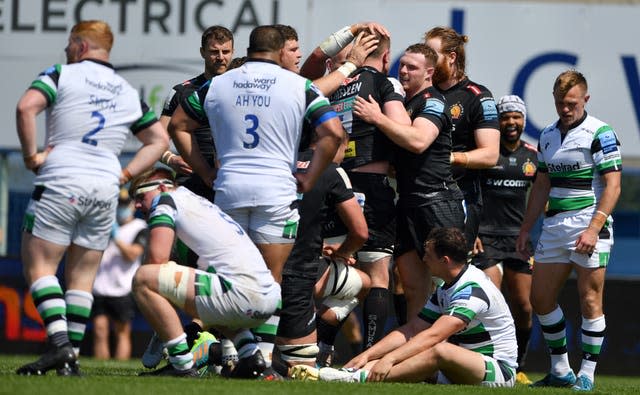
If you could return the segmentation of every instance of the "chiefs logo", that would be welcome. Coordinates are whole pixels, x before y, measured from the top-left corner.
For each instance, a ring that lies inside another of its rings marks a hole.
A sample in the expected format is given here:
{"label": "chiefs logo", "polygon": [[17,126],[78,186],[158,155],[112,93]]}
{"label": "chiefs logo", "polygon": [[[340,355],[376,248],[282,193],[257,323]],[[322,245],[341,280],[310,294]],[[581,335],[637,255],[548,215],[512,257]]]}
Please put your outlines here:
{"label": "chiefs logo", "polygon": [[463,112],[463,108],[461,104],[457,103],[450,107],[450,116],[451,116],[453,120],[455,120],[459,119]]}
{"label": "chiefs logo", "polygon": [[528,177],[533,177],[535,174],[537,169],[536,164],[532,163],[528,158],[527,161],[523,164],[522,169],[524,175]]}

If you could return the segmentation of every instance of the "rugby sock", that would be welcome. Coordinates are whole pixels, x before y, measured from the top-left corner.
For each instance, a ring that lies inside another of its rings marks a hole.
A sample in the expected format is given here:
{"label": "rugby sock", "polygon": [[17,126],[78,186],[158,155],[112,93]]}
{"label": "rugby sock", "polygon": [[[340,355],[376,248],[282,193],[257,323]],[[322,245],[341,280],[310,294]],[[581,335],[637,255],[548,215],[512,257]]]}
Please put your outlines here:
{"label": "rugby sock", "polygon": [[203,332],[203,328],[196,322],[193,321],[184,326],[184,330],[187,337],[186,336],[187,343],[190,348],[193,347],[194,342],[198,339],[199,335],[199,332]]}
{"label": "rugby sock", "polygon": [[568,359],[565,317],[559,305],[555,310],[545,315],[537,315],[539,320],[545,341],[549,349],[551,361],[551,373],[559,376],[563,376],[570,372],[571,368]]}
{"label": "rugby sock", "polygon": [[237,351],[239,359],[248,357],[256,353],[260,349],[257,341],[254,335],[251,331],[247,330],[241,330],[235,337],[233,342]]}
{"label": "rugby sock", "polygon": [[531,328],[516,328],[516,338],[518,350],[517,359],[518,368],[517,369],[518,372],[523,370],[525,364],[525,360],[528,349],[531,332]]}
{"label": "rugby sock", "polygon": [[385,329],[388,313],[388,308],[389,290],[384,288],[371,288],[364,302],[363,309],[363,317],[365,328],[364,350],[369,348],[383,337],[385,333]]}
{"label": "rugby sock", "polygon": [[262,353],[267,368],[271,366],[272,362],[272,356],[275,345],[275,341],[280,319],[280,311],[283,303],[279,301],[275,313],[265,322],[252,330],[253,333],[258,341],[258,345]]}
{"label": "rugby sock", "polygon": [[605,329],[606,327],[605,316],[603,316],[593,319],[582,318],[582,351],[583,351],[581,367],[578,375],[584,375],[594,381],[595,368],[598,360],[604,339]]}
{"label": "rugby sock", "polygon": [[35,281],[30,287],[30,291],[35,305],[44,323],[50,342],[56,346],[62,346],[69,343],[68,330],[66,315],[66,305],[62,289],[56,276],[44,276]]}
{"label": "rugby sock", "polygon": [[193,356],[188,346],[186,339],[186,334],[184,333],[175,338],[166,342],[165,345],[169,355],[169,361],[176,370],[186,370],[192,368],[194,364],[193,361]]}
{"label": "rugby sock", "polygon": [[65,294],[65,299],[67,308],[68,336],[76,354],[78,357],[80,351],[80,347],[84,338],[86,326],[90,319],[92,305],[94,300],[92,294],[85,291],[77,290],[67,290]]}
{"label": "rugby sock", "polygon": [[340,322],[338,326],[334,326],[330,324],[321,318],[316,316],[317,339],[319,343],[323,343],[327,345],[333,346],[335,344],[335,340],[342,324],[344,321]]}
{"label": "rugby sock", "polygon": [[395,294],[394,292],[393,297],[394,308],[398,325],[399,326],[406,324],[407,320],[407,305],[406,298],[404,294]]}
{"label": "rugby sock", "polygon": [[234,363],[238,361],[238,353],[232,340],[225,338],[221,339],[222,351],[222,357],[223,365],[226,365],[229,361]]}

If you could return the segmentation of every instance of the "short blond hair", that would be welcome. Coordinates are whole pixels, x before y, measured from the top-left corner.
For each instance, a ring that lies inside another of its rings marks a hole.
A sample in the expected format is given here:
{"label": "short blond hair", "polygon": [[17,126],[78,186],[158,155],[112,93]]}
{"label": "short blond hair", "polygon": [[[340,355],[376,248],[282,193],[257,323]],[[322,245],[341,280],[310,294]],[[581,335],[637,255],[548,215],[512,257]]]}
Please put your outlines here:
{"label": "short blond hair", "polygon": [[587,92],[588,88],[587,80],[584,75],[576,70],[571,69],[563,72],[557,77],[554,83],[553,88],[553,93],[558,94],[562,97],[566,96],[569,90],[576,86],[582,86],[583,92]]}
{"label": "short blond hair", "polygon": [[112,48],[114,39],[112,31],[110,27],[106,22],[99,20],[89,20],[85,21],[82,21],[73,26],[69,35],[73,38],[87,40],[91,45],[109,52]]}

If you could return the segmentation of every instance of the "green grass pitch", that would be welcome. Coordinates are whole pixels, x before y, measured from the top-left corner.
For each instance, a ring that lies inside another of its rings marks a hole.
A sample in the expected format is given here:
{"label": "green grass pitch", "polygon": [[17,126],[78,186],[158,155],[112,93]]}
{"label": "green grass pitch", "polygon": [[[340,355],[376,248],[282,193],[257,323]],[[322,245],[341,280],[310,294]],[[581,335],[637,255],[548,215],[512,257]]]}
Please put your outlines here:
{"label": "green grass pitch", "polygon": [[[82,377],[57,377],[53,371],[46,376],[17,376],[14,370],[23,364],[34,360],[36,356],[0,355],[0,394],[93,395],[112,395],[143,394],[162,395],[203,394],[224,394],[261,395],[270,394],[339,395],[362,395],[374,393],[382,393],[386,395],[429,394],[459,394],[463,395],[502,394],[569,394],[573,392],[567,389],[529,388],[525,386],[518,386],[509,389],[487,388],[471,386],[381,383],[364,384],[286,381],[280,382],[269,382],[234,380],[228,380],[214,376],[197,379],[147,377],[136,377],[144,369],[138,359],[125,362],[115,361],[99,361],[85,357],[81,358]],[[597,375],[595,394],[635,395],[640,391],[640,377],[619,377]],[[529,374],[532,380],[541,378],[543,374]]]}

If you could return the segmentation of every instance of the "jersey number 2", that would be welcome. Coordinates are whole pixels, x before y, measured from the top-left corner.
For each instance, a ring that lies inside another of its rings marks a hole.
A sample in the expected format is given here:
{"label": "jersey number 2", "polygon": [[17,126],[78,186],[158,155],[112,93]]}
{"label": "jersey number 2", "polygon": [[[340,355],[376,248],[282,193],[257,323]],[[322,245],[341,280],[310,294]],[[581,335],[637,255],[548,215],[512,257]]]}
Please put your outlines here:
{"label": "jersey number 2", "polygon": [[82,137],[82,142],[90,145],[97,146],[97,141],[91,137],[100,131],[104,126],[105,122],[105,118],[99,111],[94,111],[90,114],[92,118],[98,118],[98,126],[87,133]]}
{"label": "jersey number 2", "polygon": [[259,126],[259,120],[256,115],[251,114],[247,114],[244,118],[245,121],[251,122],[251,124],[246,130],[246,134],[250,135],[253,139],[249,142],[243,141],[243,147],[247,149],[252,149],[256,147],[259,143],[260,137],[256,131]]}

